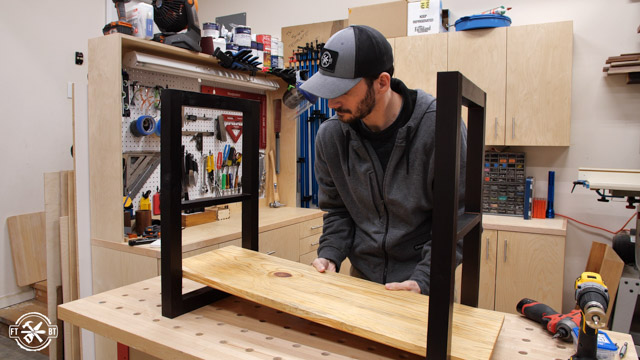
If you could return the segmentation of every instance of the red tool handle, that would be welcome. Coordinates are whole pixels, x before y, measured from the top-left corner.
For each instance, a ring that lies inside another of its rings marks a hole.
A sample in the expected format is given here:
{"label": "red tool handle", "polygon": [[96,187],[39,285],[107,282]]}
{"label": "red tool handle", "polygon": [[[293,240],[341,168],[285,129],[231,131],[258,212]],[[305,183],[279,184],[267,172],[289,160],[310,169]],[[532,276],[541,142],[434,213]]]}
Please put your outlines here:
{"label": "red tool handle", "polygon": [[526,317],[543,325],[548,328],[549,322],[553,320],[555,315],[559,315],[558,312],[549,307],[549,306],[528,298],[523,298],[516,306],[517,311],[522,314]]}

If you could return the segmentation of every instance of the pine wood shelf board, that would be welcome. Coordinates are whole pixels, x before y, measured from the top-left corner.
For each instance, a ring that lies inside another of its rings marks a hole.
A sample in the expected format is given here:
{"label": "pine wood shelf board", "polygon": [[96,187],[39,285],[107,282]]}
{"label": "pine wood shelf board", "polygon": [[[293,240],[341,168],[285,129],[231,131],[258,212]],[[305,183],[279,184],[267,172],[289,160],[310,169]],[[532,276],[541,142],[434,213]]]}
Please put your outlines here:
{"label": "pine wood shelf board", "polygon": [[[426,340],[428,309],[428,297],[410,292],[385,290],[382,285],[336,273],[319,273],[310,266],[281,259],[233,246],[229,246],[183,260],[183,276],[187,278],[232,294],[318,323],[421,356],[426,356]],[[496,312],[454,304],[454,312],[452,330],[452,359],[489,359],[502,325],[503,315]]]}

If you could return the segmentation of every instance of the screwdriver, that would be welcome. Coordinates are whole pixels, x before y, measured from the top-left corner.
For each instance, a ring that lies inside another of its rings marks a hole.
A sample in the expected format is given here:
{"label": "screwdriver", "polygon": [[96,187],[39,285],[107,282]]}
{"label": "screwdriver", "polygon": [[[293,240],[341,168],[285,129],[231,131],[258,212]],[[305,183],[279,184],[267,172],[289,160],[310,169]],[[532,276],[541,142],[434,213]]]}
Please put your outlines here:
{"label": "screwdriver", "polygon": [[524,298],[517,304],[516,308],[517,312],[522,314],[526,317],[543,325],[549,332],[553,334],[552,338],[559,338],[564,341],[570,342],[572,339],[571,333],[573,328],[579,326],[581,319],[580,310],[576,309],[567,314],[560,314],[547,305],[528,298]]}

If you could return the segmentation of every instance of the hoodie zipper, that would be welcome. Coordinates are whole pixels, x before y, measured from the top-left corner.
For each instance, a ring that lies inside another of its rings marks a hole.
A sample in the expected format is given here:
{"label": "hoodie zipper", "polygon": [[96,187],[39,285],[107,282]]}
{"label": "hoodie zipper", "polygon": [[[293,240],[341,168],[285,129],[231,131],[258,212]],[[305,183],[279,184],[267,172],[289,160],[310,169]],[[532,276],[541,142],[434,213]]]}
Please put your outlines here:
{"label": "hoodie zipper", "polygon": [[[386,283],[386,281],[388,270],[388,254],[386,250],[386,243],[389,227],[389,215],[386,207],[386,203],[384,195],[384,177],[383,175],[382,186],[380,186],[378,180],[378,176],[375,164],[372,156],[369,150],[363,140],[359,136],[355,136],[362,144],[368,156],[374,172],[376,181],[376,185],[378,186],[378,191],[382,200],[382,207],[384,212],[385,220],[385,230],[384,235],[382,241],[382,249],[384,257],[384,264],[382,284]],[[392,151],[395,150],[395,145]]]}

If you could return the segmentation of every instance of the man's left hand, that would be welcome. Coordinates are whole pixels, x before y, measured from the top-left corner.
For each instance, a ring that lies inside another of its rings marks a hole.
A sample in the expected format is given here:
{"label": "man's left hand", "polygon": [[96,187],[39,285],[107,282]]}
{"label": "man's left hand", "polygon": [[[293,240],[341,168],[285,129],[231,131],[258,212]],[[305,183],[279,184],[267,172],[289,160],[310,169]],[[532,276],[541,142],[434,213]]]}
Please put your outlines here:
{"label": "man's left hand", "polygon": [[413,280],[406,280],[408,281],[398,282],[394,282],[385,284],[385,288],[388,290],[402,290],[411,291],[417,293],[421,293],[420,287],[419,286],[417,282]]}

